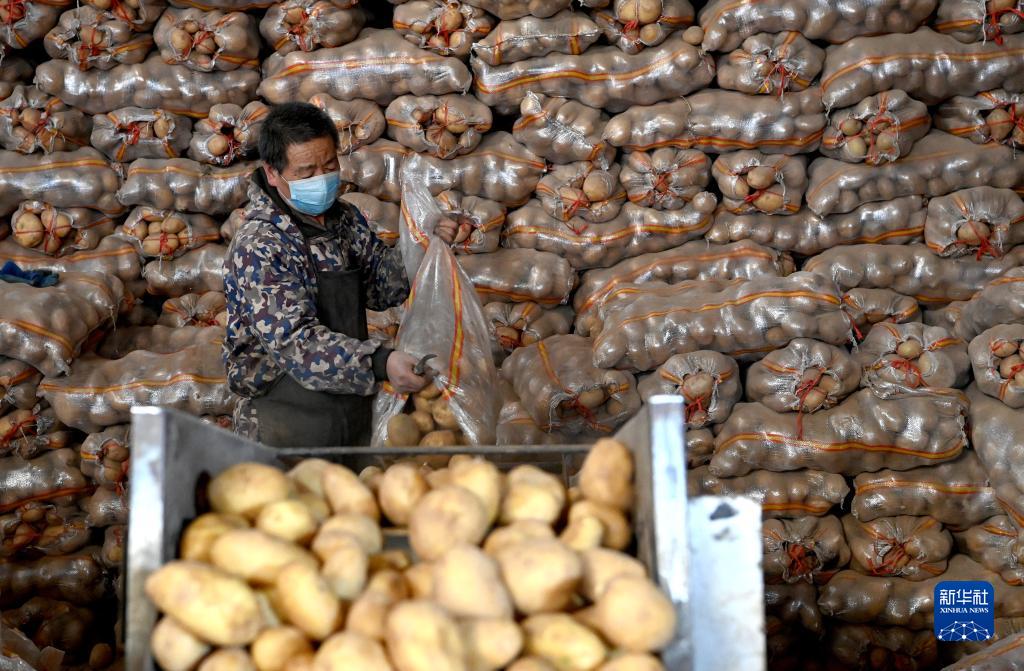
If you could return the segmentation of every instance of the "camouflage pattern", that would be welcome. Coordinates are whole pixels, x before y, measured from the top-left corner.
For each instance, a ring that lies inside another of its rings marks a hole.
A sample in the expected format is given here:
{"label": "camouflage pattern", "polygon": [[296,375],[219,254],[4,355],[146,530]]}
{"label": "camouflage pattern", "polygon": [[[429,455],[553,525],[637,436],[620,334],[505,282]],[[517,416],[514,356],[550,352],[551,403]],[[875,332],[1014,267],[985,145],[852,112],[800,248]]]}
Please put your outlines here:
{"label": "camouflage pattern", "polygon": [[[257,183],[251,183],[244,221],[229,246],[225,287],[229,319],[223,347],[230,389],[247,400],[264,394],[281,375],[288,373],[306,389],[366,396],[374,393],[376,384],[370,358],[381,344],[372,340],[361,341],[329,330],[318,322],[316,305],[317,285],[313,263],[318,271],[340,271],[360,268],[368,309],[383,310],[404,302],[410,289],[399,252],[384,245],[374,234],[358,210],[344,202],[328,211],[326,232],[306,238],[291,214],[283,212]],[[256,435],[255,417],[249,402],[242,402],[235,413],[235,431],[251,437]]]}

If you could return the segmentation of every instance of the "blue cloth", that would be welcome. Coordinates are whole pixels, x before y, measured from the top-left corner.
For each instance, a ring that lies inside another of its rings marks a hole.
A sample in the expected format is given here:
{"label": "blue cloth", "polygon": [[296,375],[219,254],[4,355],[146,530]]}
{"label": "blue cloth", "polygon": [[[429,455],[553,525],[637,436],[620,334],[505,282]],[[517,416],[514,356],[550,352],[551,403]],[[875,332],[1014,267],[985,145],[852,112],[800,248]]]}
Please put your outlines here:
{"label": "blue cloth", "polygon": [[29,271],[21,269],[14,261],[7,261],[0,269],[0,280],[11,283],[23,283],[28,284],[34,287],[49,287],[58,284],[58,274],[54,272],[38,270],[36,271]]}

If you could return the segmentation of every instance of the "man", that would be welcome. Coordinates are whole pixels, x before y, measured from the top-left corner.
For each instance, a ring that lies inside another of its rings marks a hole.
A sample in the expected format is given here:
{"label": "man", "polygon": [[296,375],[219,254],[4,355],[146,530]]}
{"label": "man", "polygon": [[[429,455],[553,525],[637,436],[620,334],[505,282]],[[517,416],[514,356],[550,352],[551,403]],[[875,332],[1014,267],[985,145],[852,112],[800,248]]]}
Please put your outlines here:
{"label": "man", "polygon": [[[405,300],[410,289],[399,253],[379,242],[358,210],[337,198],[340,183],[336,128],[326,113],[306,103],[288,103],[275,106],[265,118],[259,139],[261,166],[252,174],[246,218],[231,242],[225,284],[229,317],[224,347],[229,387],[244,398],[235,415],[236,431],[274,447],[369,444],[372,395],[378,382],[388,380],[398,391],[412,393],[426,386],[428,379],[413,372],[416,361],[411,355],[384,347],[368,339],[365,309],[384,310]],[[449,243],[456,233],[452,222],[444,222],[436,234]]]}

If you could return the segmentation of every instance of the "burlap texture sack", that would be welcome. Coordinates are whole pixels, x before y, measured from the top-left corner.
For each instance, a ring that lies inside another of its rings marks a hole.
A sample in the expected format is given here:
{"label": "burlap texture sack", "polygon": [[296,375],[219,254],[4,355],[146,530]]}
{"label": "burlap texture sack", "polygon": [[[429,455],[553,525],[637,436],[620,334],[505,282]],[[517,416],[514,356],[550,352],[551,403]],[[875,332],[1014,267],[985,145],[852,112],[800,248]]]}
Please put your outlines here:
{"label": "burlap texture sack", "polygon": [[418,47],[429,50],[444,56],[467,57],[474,42],[488,35],[495,24],[493,18],[481,9],[468,3],[458,1],[440,4],[427,0],[410,0],[397,6],[393,13],[392,27],[410,42]]}
{"label": "burlap texture sack", "polygon": [[799,91],[809,87],[823,67],[825,51],[810,42],[797,31],[788,31],[775,34],[764,33],[753,35],[744,40],[740,47],[720,57],[717,63],[717,81],[721,88],[751,94],[782,95],[786,92]]}
{"label": "burlap texture sack", "polygon": [[947,329],[916,323],[898,324],[884,322],[874,325],[861,344],[854,357],[863,374],[861,385],[882,397],[892,397],[904,394],[929,393],[934,389],[962,388],[970,379],[970,364],[965,341],[950,334]]}
{"label": "burlap texture sack", "polygon": [[712,167],[711,172],[723,195],[723,210],[736,215],[758,213],[781,215],[798,213],[807,183],[806,158],[802,156],[770,155],[756,151],[745,150],[718,156]]}
{"label": "burlap texture sack", "polygon": [[699,351],[673,356],[649,375],[640,378],[637,388],[642,400],[648,401],[652,396],[662,394],[683,396],[685,402],[685,416],[688,430],[696,430],[724,422],[741,396],[742,390],[738,366],[733,359],[717,352],[709,351]]}
{"label": "burlap texture sack", "polygon": [[551,306],[567,303],[577,280],[576,274],[568,261],[554,254],[528,249],[512,249],[501,248],[489,254],[464,255],[459,257],[459,264],[473,283],[482,303],[497,301],[502,302],[519,302],[532,301],[545,306]]}
{"label": "burlap texture sack", "polygon": [[1021,559],[1024,559],[1024,546],[1021,541],[1019,530],[1013,526],[1008,517],[1001,515],[989,519],[964,531],[955,534],[958,547],[961,552],[969,556],[987,569],[996,573],[1009,585],[1024,585],[1024,569],[1021,565]]}
{"label": "burlap texture sack", "polygon": [[971,360],[974,379],[980,391],[1002,401],[1011,408],[1024,408],[1024,346],[1024,323],[1018,324],[1000,324],[989,329],[980,334],[971,341],[968,349]]}
{"label": "burlap texture sack", "polygon": [[188,212],[200,212],[213,215],[229,213],[246,202],[250,175],[257,166],[256,162],[242,162],[230,167],[222,168],[199,163],[189,159],[178,158],[169,160],[149,159],[138,159],[128,166],[123,184],[117,194],[119,201],[125,205],[146,205],[161,209],[169,209]]}
{"label": "burlap texture sack", "polygon": [[585,222],[602,223],[615,219],[628,195],[620,182],[620,165],[614,164],[603,170],[599,164],[588,160],[553,167],[539,182],[536,189],[536,196],[547,214],[562,221],[578,218]]}
{"label": "burlap texture sack", "polygon": [[155,44],[165,62],[169,64],[180,64],[199,72],[232,71],[241,68],[259,68],[258,58],[261,43],[255,18],[242,12],[204,11],[195,8],[181,9],[170,9],[164,12],[154,29],[153,35]]}
{"label": "burlap texture sack", "polygon": [[979,259],[986,255],[998,258],[1014,246],[1024,242],[1024,201],[1013,189],[998,189],[986,186],[981,186],[952,193],[929,201],[927,222],[925,228],[925,241],[932,251],[942,256],[957,256],[975,254]]}
{"label": "burlap texture sack", "polygon": [[791,342],[785,347],[774,351],[748,368],[745,388],[747,400],[760,403],[777,412],[811,413],[834,406],[859,388],[861,371],[854,358],[842,348],[813,340],[800,338]]}
{"label": "burlap texture sack", "polygon": [[298,51],[309,52],[317,49],[338,47],[354,40],[365,25],[367,14],[359,7],[343,7],[329,0],[287,0],[270,7],[260,22],[259,29],[265,41],[280,55]]}
{"label": "burlap texture sack", "polygon": [[766,581],[773,583],[791,583],[803,582],[820,584],[825,583],[837,572],[849,563],[851,554],[844,535],[843,525],[837,517],[829,515],[822,517],[807,516],[790,520],[768,519],[762,524],[763,567]]}
{"label": "burlap texture sack", "polygon": [[684,29],[694,23],[695,14],[694,9],[689,0],[660,0],[642,7],[639,3],[618,2],[605,9],[599,9],[593,12],[593,17],[603,31],[608,41],[628,54],[637,54],[645,49],[662,43],[675,31]]}
{"label": "burlap texture sack", "polygon": [[520,115],[513,127],[513,137],[535,154],[552,163],[561,164],[579,161],[591,161],[601,167],[608,168],[615,157],[616,149],[601,138],[609,117],[601,111],[568,99],[540,95],[530,91],[525,96],[520,106]]}
{"label": "burlap texture sack", "polygon": [[626,155],[622,161],[623,167],[620,178],[630,201],[635,204],[656,209],[673,210],[682,208],[710,183],[710,159],[702,152],[690,149],[678,149],[666,147],[649,152],[636,151]]}
{"label": "burlap texture sack", "polygon": [[491,128],[492,118],[491,110],[471,97],[450,94],[442,96],[400,96],[390,103],[385,112],[389,137],[415,152],[426,153],[444,159],[468,153],[477,147],[485,133]]}
{"label": "burlap texture sack", "polygon": [[142,62],[154,45],[152,35],[147,32],[139,32],[134,24],[124,20],[112,12],[104,12],[87,5],[64,12],[61,16],[58,24],[45,35],[44,44],[46,51],[52,58],[68,60],[83,69],[107,70],[119,64],[133,64]]}
{"label": "burlap texture sack", "polygon": [[26,155],[16,152],[0,151],[0,216],[14,212],[23,200],[41,200],[57,208],[76,207],[90,207],[111,215],[120,214],[125,208],[116,197],[120,181],[119,175],[102,155],[92,147],[84,147],[72,152],[57,152],[41,156]]}
{"label": "burlap texture sack", "polygon": [[227,253],[227,245],[207,244],[172,260],[157,259],[148,263],[143,270],[143,278],[146,282],[148,292],[155,295],[175,297],[190,293],[204,293],[208,291],[223,291],[223,282],[226,271],[225,264]]}
{"label": "burlap texture sack", "polygon": [[58,258],[78,252],[95,249],[105,237],[114,231],[115,219],[86,208],[56,208],[41,201],[25,201],[19,205],[11,217],[12,241],[28,249],[34,249]]}
{"label": "burlap texture sack", "polygon": [[92,145],[101,151],[114,162],[130,162],[140,158],[177,158],[188,148],[193,125],[189,118],[160,109],[143,109],[135,107],[127,107],[104,114],[98,114],[93,117],[93,126],[90,140]]}
{"label": "burlap texture sack", "polygon": [[714,475],[706,465],[687,471],[688,492],[691,496],[706,494],[723,496],[736,495],[753,498],[761,505],[764,518],[797,518],[809,515],[820,516],[827,514],[833,507],[842,503],[850,489],[841,475],[809,470],[801,470],[779,473],[761,470],[754,471],[746,475],[732,478],[721,478]]}
{"label": "burlap texture sack", "polygon": [[897,89],[866,97],[854,106],[832,111],[822,139],[821,151],[825,156],[853,163],[863,162],[869,165],[877,165],[893,161],[909,153],[915,142],[925,136],[931,127],[931,117],[925,104],[912,98],[903,91]]}
{"label": "burlap texture sack", "polygon": [[339,133],[338,155],[346,155],[359,148],[375,141],[382,136],[387,126],[382,110],[375,103],[364,100],[341,101],[324,94],[316,94],[309,99],[310,103],[324,110],[331,118]]}
{"label": "burlap texture sack", "polygon": [[547,19],[528,16],[513,20],[503,20],[487,35],[472,45],[472,52],[475,57],[493,66],[539,57],[552,53],[579,55],[600,38],[602,31],[584,12],[563,11]]}
{"label": "burlap texture sack", "polygon": [[1015,147],[1024,146],[1024,126],[1021,122],[1021,116],[1024,112],[1024,95],[1000,89],[984,91],[974,96],[957,96],[939,105],[935,112],[934,119],[935,127],[957,136],[964,137],[978,144],[982,144],[992,141]]}
{"label": "burlap texture sack", "polygon": [[952,535],[934,518],[905,516],[886,518],[879,518],[869,522],[858,521],[852,516],[844,516],[843,527],[852,555],[851,568],[867,575],[900,577],[912,581],[924,580],[940,575],[946,570],[948,559],[954,551]]}

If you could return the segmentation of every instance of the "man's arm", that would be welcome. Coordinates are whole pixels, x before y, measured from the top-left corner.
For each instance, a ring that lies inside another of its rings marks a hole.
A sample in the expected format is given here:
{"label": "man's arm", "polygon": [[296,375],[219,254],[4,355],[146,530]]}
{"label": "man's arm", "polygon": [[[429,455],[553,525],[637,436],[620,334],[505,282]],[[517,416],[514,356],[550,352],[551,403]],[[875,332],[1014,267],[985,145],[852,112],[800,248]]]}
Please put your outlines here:
{"label": "man's arm", "polygon": [[353,252],[361,269],[362,279],[369,309],[381,311],[400,304],[409,296],[409,283],[401,255],[397,247],[389,248],[374,234],[360,211],[350,204],[346,204],[354,214],[355,226],[352,237],[353,243]]}

